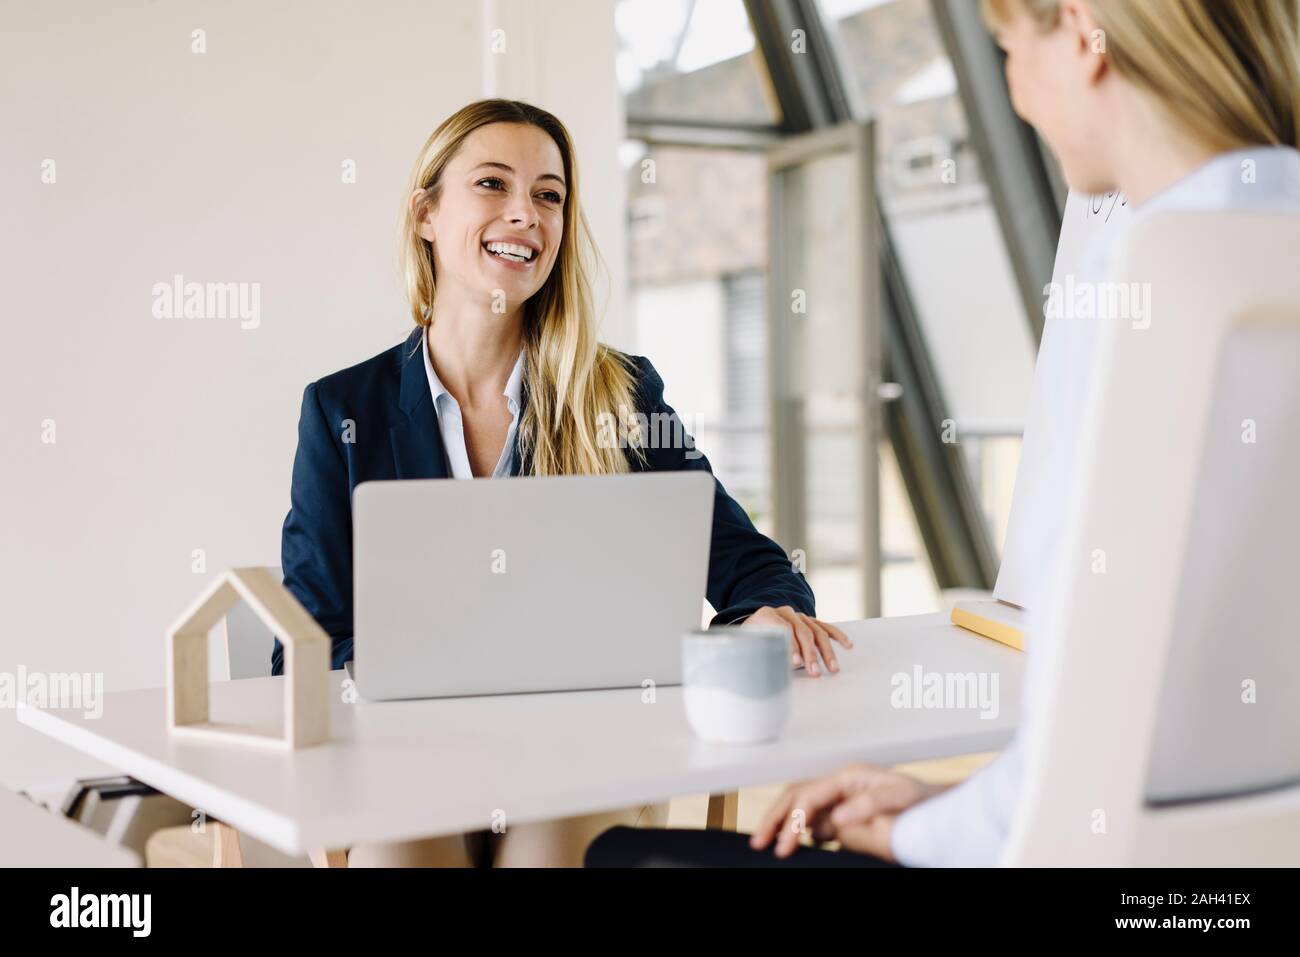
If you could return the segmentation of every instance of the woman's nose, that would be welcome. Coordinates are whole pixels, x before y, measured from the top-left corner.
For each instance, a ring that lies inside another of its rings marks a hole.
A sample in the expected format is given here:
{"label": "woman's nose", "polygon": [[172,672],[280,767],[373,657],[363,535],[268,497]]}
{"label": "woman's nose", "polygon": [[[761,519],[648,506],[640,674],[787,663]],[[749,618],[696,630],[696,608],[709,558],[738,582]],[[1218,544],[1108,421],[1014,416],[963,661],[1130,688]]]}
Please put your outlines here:
{"label": "woman's nose", "polygon": [[513,225],[530,228],[536,225],[538,221],[537,211],[531,201],[524,199],[512,205],[506,214],[507,220]]}

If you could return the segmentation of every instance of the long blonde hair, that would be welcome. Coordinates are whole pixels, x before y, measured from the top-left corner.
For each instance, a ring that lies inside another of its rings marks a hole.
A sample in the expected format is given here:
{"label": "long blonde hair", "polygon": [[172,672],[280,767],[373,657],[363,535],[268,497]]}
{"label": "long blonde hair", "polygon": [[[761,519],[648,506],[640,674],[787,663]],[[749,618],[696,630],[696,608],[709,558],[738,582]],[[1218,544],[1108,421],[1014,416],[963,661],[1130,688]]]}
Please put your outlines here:
{"label": "long blonde hair", "polygon": [[[412,318],[419,327],[430,326],[437,285],[431,244],[416,232],[416,225],[440,198],[443,172],[471,133],[491,123],[511,123],[535,126],[552,137],[562,157],[567,194],[564,202],[562,237],[552,271],[541,288],[524,305],[524,337],[526,405],[518,430],[521,470],[533,475],[612,474],[630,470],[623,446],[639,452],[641,439],[634,399],[635,384],[630,359],[598,341],[590,277],[600,258],[579,201],[578,174],[571,137],[562,122],[549,112],[520,101],[489,99],[468,104],[441,123],[424,144],[411,175],[402,227],[400,259]],[[418,189],[427,190],[413,209],[408,198]]]}
{"label": "long blonde hair", "polygon": [[[1219,152],[1257,145],[1300,146],[1300,38],[1297,0],[1087,0],[1105,40],[1105,53],[1118,74],[1155,97],[1169,119],[1197,140]],[[993,27],[1006,21],[1013,6],[1028,14],[1042,30],[1055,28],[1060,18],[1060,0],[982,0],[985,18]]]}

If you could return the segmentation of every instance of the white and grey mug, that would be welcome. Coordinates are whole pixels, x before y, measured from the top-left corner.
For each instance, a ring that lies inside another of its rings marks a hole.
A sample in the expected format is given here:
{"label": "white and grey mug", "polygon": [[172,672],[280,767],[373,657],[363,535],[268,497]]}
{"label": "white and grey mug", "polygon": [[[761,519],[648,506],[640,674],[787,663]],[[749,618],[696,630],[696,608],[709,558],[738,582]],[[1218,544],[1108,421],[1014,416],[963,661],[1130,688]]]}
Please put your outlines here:
{"label": "white and grey mug", "polygon": [[783,628],[726,626],[689,632],[682,636],[683,696],[688,721],[697,735],[705,741],[732,744],[753,744],[777,739],[789,715],[791,696],[790,634]]}

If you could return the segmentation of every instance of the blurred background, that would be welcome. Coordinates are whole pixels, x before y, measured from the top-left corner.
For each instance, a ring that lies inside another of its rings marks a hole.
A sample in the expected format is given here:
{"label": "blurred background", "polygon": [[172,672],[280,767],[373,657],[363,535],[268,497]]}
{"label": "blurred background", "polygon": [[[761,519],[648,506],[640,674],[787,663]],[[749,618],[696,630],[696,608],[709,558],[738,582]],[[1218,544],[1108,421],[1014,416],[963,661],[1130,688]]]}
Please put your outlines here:
{"label": "blurred background", "polygon": [[[1041,319],[1037,293],[1049,275],[1062,197],[1056,170],[1009,108],[997,50],[978,24],[975,4],[904,0],[617,0],[618,78],[625,100],[627,136],[620,153],[628,172],[628,287],[637,348],[654,357],[680,406],[700,411],[699,440],[724,482],[764,530],[805,553],[820,615],[835,619],[938,611],[951,589],[991,589],[1010,505]],[[872,135],[862,151],[818,140],[817,133],[847,122],[870,123]],[[862,298],[845,289],[839,271],[876,271],[876,285]],[[790,291],[811,286],[807,313],[789,309]],[[872,188],[854,193],[854,170],[866,166]]]}
{"label": "blurred background", "polygon": [[[584,203],[608,269],[600,290],[606,342],[653,360],[676,407],[732,495],[806,568],[826,620],[938,611],[960,592],[990,590],[997,570],[1064,195],[1055,165],[1011,111],[998,54],[971,0],[358,0],[64,3],[0,0],[0,209],[0,280],[6,292],[6,348],[0,351],[0,435],[6,460],[0,594],[7,616],[0,670],[103,672],[107,691],[162,684],[164,630],[219,569],[278,562],[302,390],[311,381],[391,347],[410,328],[396,264],[397,226],[412,162],[433,127],[462,104],[488,95],[523,98],[554,111],[577,140]],[[185,281],[257,284],[259,322],[155,317],[152,288],[182,275]],[[6,715],[0,722],[0,783],[20,788],[58,755]]]}

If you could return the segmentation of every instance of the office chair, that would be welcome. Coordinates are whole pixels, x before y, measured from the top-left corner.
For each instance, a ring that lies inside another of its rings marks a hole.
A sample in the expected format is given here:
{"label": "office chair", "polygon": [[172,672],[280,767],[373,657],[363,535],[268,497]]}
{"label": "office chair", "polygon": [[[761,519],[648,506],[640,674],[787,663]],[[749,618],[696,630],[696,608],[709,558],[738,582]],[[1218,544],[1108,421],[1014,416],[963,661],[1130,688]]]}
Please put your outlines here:
{"label": "office chair", "polygon": [[1300,554],[1300,268],[1300,216],[1179,213],[1136,224],[1115,278],[1150,285],[1150,326],[1108,319],[1099,351],[1099,379],[1082,445],[1081,497],[1067,524],[1060,578],[1027,642],[1036,699],[1026,701],[1022,790],[1003,863],[1012,865],[1277,866],[1300,862]]}

